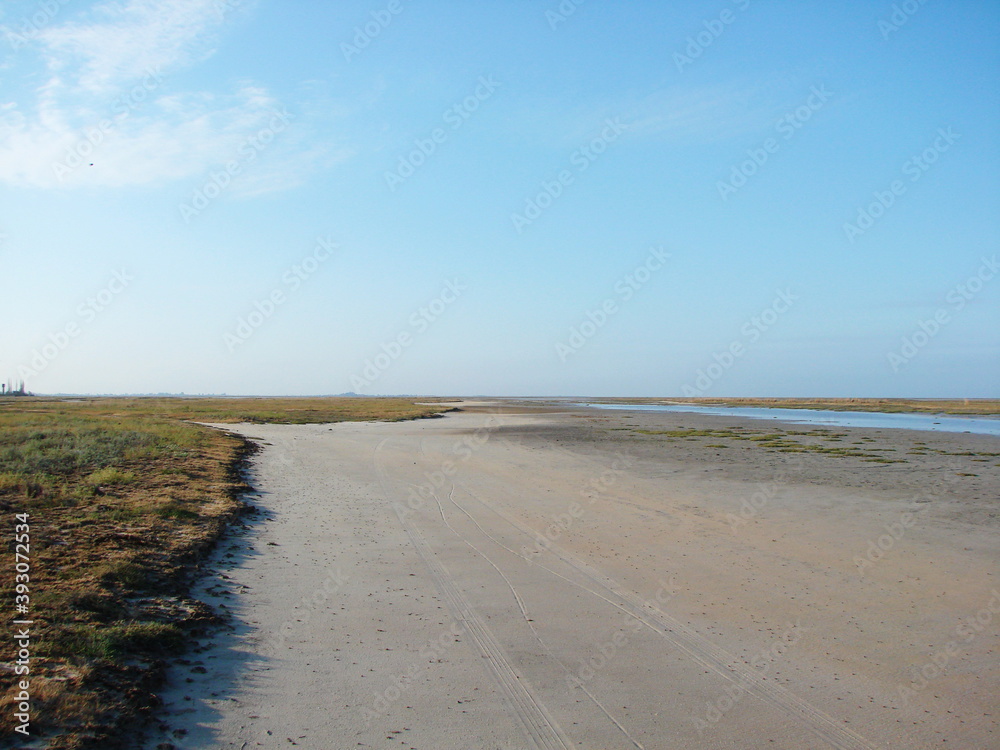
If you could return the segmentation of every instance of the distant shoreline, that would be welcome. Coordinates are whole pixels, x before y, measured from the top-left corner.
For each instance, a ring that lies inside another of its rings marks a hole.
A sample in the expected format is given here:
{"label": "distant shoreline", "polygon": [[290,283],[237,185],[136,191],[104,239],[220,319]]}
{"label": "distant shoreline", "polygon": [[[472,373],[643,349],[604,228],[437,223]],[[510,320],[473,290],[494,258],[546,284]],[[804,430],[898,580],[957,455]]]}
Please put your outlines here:
{"label": "distant shoreline", "polygon": [[903,399],[881,398],[759,398],[744,397],[724,398],[602,398],[594,397],[575,401],[599,402],[613,404],[688,405],[722,407],[752,407],[895,413],[909,413],[1000,416],[1000,399]]}
{"label": "distant shoreline", "polygon": [[[245,396],[166,394],[128,395],[94,394],[45,394],[27,396],[28,400],[105,400],[126,399],[146,401],[161,400],[196,401],[224,400],[228,402],[273,400],[278,401],[302,400],[325,401],[407,399],[428,402],[467,400],[480,400],[538,404],[542,403],[595,402],[614,404],[648,404],[677,405],[684,404],[720,407],[753,407],[870,412],[1000,416],[1000,398],[865,398],[739,397],[624,397],[592,395],[586,396],[537,396],[389,395],[342,394],[327,396]],[[0,396],[0,402],[9,397]]]}

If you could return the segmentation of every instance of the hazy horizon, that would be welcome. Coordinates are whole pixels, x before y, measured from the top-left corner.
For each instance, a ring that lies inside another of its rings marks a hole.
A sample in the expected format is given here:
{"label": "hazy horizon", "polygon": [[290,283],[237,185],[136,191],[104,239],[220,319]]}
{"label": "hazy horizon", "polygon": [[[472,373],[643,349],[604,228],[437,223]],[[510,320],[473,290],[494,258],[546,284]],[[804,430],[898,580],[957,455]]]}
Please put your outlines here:
{"label": "hazy horizon", "polygon": [[[378,398],[489,399],[520,400],[562,400],[577,399],[585,401],[596,401],[600,399],[628,399],[665,400],[690,398],[680,395],[652,395],[646,394],[626,396],[603,394],[549,394],[545,395],[505,394],[501,395],[484,393],[474,394],[424,393],[288,393],[242,393],[130,392],[109,393],[91,392],[70,392],[36,393],[29,390],[29,396],[45,398],[198,398],[269,399]],[[993,401],[998,399],[991,397],[939,396],[900,397],[891,395],[862,396],[794,395],[769,396],[719,394],[714,396],[694,397],[709,400],[777,400],[800,401],[816,400],[901,401]]]}

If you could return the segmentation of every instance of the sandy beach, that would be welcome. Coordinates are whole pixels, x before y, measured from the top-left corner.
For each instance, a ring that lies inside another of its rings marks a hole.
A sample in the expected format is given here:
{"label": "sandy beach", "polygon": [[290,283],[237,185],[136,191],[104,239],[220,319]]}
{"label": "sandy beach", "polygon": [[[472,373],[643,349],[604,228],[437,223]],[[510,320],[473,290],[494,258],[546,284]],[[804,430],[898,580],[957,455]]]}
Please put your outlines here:
{"label": "sandy beach", "polygon": [[519,750],[533,748],[985,748],[999,745],[1000,438],[975,435],[776,424],[705,415],[546,409],[466,402],[442,418],[407,422],[224,426],[262,444],[250,477],[259,511],[218,550],[196,595],[231,614],[230,626],[172,665],[162,707],[145,748],[379,748]]}

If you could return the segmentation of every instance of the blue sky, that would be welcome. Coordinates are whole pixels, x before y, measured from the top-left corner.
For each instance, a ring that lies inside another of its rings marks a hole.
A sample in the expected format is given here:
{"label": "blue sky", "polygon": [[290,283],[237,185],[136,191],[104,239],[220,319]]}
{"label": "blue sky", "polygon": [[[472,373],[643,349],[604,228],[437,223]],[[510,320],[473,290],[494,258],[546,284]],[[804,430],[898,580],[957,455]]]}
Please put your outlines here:
{"label": "blue sky", "polygon": [[0,36],[0,377],[24,377],[35,392],[301,394],[342,392],[523,395],[1000,396],[1000,270],[996,266],[1000,221],[1000,6],[992,2],[571,2],[124,0],[96,2],[4,2]]}

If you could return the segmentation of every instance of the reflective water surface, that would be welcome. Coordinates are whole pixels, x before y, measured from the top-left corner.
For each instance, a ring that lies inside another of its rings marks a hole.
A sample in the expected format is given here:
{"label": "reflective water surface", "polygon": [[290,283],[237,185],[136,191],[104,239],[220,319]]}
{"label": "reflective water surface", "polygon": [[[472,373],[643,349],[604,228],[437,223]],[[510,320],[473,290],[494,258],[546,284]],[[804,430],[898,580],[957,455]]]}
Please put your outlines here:
{"label": "reflective water surface", "polygon": [[608,404],[585,402],[580,405],[604,409],[691,413],[696,413],[828,426],[888,428],[952,432],[965,432],[1000,436],[1000,418],[990,417],[967,417],[930,414],[863,412],[757,407],[719,407],[682,404]]}

